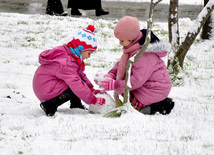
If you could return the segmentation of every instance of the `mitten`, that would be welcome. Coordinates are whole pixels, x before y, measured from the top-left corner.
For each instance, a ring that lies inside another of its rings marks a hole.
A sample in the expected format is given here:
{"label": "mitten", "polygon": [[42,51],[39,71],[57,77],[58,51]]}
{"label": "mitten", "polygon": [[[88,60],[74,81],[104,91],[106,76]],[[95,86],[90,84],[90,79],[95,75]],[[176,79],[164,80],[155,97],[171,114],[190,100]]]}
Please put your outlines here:
{"label": "mitten", "polygon": [[91,88],[91,91],[94,95],[99,94],[104,94],[105,92],[106,91],[100,90],[96,90],[98,89]]}
{"label": "mitten", "polygon": [[115,88],[114,89],[115,80],[111,79],[112,80],[105,80],[101,81],[99,87],[104,89],[106,91],[110,90],[114,90]]}
{"label": "mitten", "polygon": [[105,104],[105,98],[100,98],[98,96],[92,104],[97,105],[101,105]]}

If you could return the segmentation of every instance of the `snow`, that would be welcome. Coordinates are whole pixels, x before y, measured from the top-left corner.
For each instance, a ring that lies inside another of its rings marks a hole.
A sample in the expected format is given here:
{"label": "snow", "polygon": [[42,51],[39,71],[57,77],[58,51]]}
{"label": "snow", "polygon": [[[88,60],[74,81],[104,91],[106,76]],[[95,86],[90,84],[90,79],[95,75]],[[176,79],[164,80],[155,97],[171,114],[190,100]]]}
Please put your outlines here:
{"label": "snow", "polygon": [[105,115],[106,114],[112,110],[116,107],[116,103],[115,103],[113,98],[106,92],[106,93],[101,94],[97,94],[96,97],[98,97],[105,98],[106,102],[107,103],[102,106],[96,105],[92,105],[94,104],[89,105],[89,111],[90,113],[99,114]]}
{"label": "snow", "polygon": [[[198,36],[188,52],[184,61],[184,80],[183,85],[176,87],[172,87],[169,97],[173,98],[175,102],[175,107],[169,115],[165,116],[158,114],[151,116],[144,115],[137,112],[132,112],[124,114],[119,118],[106,118],[101,114],[93,114],[81,109],[69,109],[69,102],[62,105],[58,110],[54,117],[47,117],[39,106],[39,101],[35,96],[32,89],[32,79],[35,71],[39,65],[38,60],[38,56],[42,51],[68,42],[71,38],[80,28],[84,28],[90,24],[94,24],[96,28],[95,32],[98,39],[98,51],[92,54],[91,58],[86,60],[86,73],[95,86],[98,87],[93,80],[96,73],[100,72],[105,73],[118,61],[122,53],[118,40],[114,38],[113,31],[116,21],[110,21],[103,19],[99,19],[63,17],[54,17],[43,15],[28,15],[9,13],[0,13],[0,64],[1,62],[0,72],[0,154],[5,155],[19,154],[32,155],[40,154],[45,155],[76,154],[80,155],[109,154],[113,155],[130,154],[140,155],[145,154],[151,155],[168,154],[214,154],[214,133],[212,130],[214,126],[214,63],[213,59],[214,55],[214,44],[213,40],[201,41]],[[153,25],[153,31],[162,41],[168,41],[168,23],[158,22]],[[179,19],[179,25],[181,40],[183,40],[188,30],[194,22],[187,18]],[[140,21],[142,28],[146,28],[146,21]],[[112,96],[112,91],[108,93]]]}
{"label": "snow", "polygon": [[208,1],[208,2],[206,6],[208,7],[204,7],[200,13],[199,14],[196,20],[195,21],[195,22],[189,31],[189,32],[193,34],[197,33],[197,32],[200,27],[201,23],[206,16],[208,12],[210,12],[211,9],[214,4],[214,0],[212,1]]}
{"label": "snow", "polygon": [[[178,0],[178,4],[181,5],[203,5],[204,4],[204,0]],[[112,1],[127,2],[146,2],[150,3],[152,1],[150,0],[102,0],[105,1]],[[159,3],[162,4],[169,4],[170,0],[163,0]],[[153,0],[153,2],[159,1],[157,0]]]}

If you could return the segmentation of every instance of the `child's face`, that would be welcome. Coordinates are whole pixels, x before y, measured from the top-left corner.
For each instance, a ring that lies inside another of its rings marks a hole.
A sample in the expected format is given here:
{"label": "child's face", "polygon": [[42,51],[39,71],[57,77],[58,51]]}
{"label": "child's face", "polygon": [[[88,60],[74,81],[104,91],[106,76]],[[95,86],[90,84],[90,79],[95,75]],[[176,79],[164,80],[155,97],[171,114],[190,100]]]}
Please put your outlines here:
{"label": "child's face", "polygon": [[118,40],[120,41],[120,45],[124,46],[125,47],[131,44],[133,42],[130,40]]}
{"label": "child's face", "polygon": [[93,51],[85,51],[81,53],[83,61],[84,60],[88,58],[90,58],[90,56]]}

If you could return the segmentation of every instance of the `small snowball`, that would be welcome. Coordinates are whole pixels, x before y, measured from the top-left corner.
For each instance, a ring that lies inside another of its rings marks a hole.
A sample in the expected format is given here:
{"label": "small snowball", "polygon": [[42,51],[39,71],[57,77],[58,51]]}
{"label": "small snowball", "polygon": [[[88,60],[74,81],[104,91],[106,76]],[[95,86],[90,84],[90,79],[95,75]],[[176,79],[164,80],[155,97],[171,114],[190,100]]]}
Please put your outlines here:
{"label": "small snowball", "polygon": [[105,104],[101,106],[97,105],[92,105],[94,104],[89,105],[89,111],[90,113],[101,114],[105,114],[111,110],[116,107],[116,104],[113,98],[107,93],[103,94],[97,94],[96,97],[98,97],[105,98],[106,102]]}
{"label": "small snowball", "polygon": [[106,80],[105,79],[105,74],[104,74],[100,72],[99,71],[96,75],[95,73],[94,80],[97,81],[98,86],[100,83],[100,81]]}

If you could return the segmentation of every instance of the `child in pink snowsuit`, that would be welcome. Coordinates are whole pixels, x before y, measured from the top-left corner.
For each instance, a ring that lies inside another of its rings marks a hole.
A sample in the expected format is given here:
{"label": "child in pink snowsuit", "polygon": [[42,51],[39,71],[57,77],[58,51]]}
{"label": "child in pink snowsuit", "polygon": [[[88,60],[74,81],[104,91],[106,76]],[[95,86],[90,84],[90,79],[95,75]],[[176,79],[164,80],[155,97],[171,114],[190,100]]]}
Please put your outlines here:
{"label": "child in pink snowsuit", "polygon": [[36,71],[33,80],[33,88],[34,92],[37,97],[41,102],[40,107],[43,109],[47,116],[53,116],[57,110],[57,107],[69,100],[71,103],[70,108],[78,108],[85,109],[81,102],[81,98],[86,104],[95,104],[102,105],[106,103],[104,98],[95,97],[96,92],[97,93],[101,91],[93,89],[93,85],[89,80],[84,72],[85,67],[84,60],[91,57],[90,56],[97,48],[97,41],[95,36],[93,32],[95,29],[93,25],[89,25],[86,29],[80,30],[73,38],[70,42],[65,45],[58,46],[53,49],[47,50],[43,52],[39,55],[39,63],[41,64]]}
{"label": "child in pink snowsuit", "polygon": [[[170,48],[169,44],[159,42],[159,39],[151,32],[151,41],[146,51],[138,61],[133,64],[131,71],[131,75],[130,80],[131,84],[130,101],[135,109],[145,114],[154,114],[158,112],[165,115],[170,113],[174,106],[174,102],[169,98],[167,98],[171,89],[171,82],[166,66],[161,58],[166,56],[167,52]],[[119,39],[120,43],[123,47],[123,54],[121,58],[111,70],[105,75],[106,79],[100,82],[99,86],[107,91],[110,90],[115,90],[116,94],[123,94],[125,86],[125,80],[126,66],[128,59],[135,56],[140,50],[145,40],[146,30],[140,30],[139,23],[138,19],[130,16],[125,16],[118,22],[114,30],[114,34],[117,39]]]}

